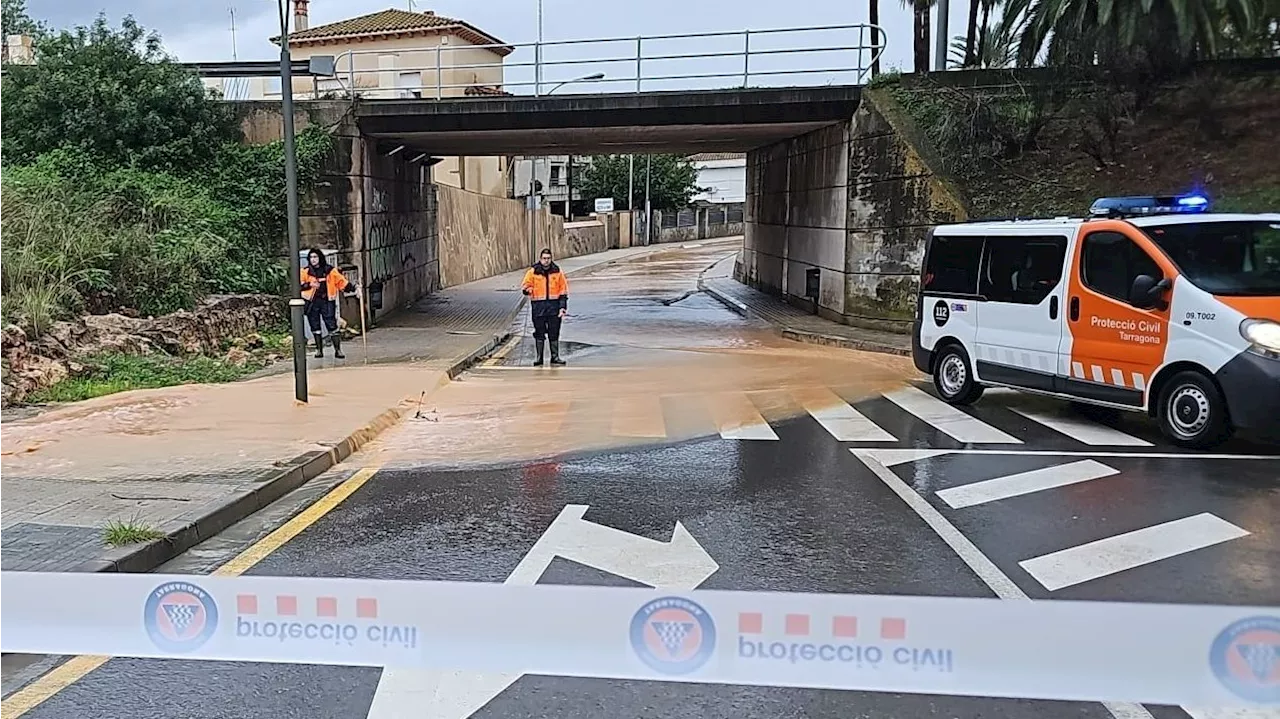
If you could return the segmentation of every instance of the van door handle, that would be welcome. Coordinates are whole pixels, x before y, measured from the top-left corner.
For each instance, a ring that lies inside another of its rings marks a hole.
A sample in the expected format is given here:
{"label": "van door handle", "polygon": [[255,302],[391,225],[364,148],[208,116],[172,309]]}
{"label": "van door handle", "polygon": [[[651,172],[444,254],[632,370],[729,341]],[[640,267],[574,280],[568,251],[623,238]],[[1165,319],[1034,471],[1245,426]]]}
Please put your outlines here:
{"label": "van door handle", "polygon": [[1059,302],[1057,296],[1053,296],[1050,298],[1049,309],[1049,315],[1051,320],[1056,320],[1059,312]]}
{"label": "van door handle", "polygon": [[1079,297],[1072,297],[1070,301],[1070,320],[1074,322],[1079,319],[1080,311],[1080,304]]}

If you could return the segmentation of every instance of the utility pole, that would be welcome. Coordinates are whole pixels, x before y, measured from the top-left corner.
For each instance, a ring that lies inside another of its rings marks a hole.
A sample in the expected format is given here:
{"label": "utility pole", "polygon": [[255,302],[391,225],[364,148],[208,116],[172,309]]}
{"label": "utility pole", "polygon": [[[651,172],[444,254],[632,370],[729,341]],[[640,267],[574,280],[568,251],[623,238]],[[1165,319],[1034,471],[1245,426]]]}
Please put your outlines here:
{"label": "utility pole", "polygon": [[537,181],[536,176],[538,165],[538,158],[535,156],[529,159],[530,172],[529,191],[527,201],[527,208],[530,262],[536,261],[538,253],[537,242],[537,223],[540,218],[540,204],[537,193]]}
{"label": "utility pole", "polygon": [[573,182],[573,155],[571,150],[567,156],[566,173],[566,182],[567,196],[564,216],[566,221],[572,221]]}
{"label": "utility pole", "polygon": [[947,48],[948,40],[949,0],[937,0],[937,10],[938,16],[935,43],[935,69],[943,72],[946,68]]}
{"label": "utility pole", "polygon": [[301,268],[298,207],[297,166],[292,90],[291,57],[289,46],[288,0],[278,0],[281,30],[280,41],[280,65],[285,172],[290,272],[288,279],[288,289],[294,350],[293,356],[296,400],[304,403],[308,401],[308,388],[306,358],[305,333],[303,326],[303,301],[300,295]]}
{"label": "utility pole", "polygon": [[652,220],[651,199],[651,164],[652,155],[646,155],[645,201],[645,245],[651,245],[653,235],[651,225]]}
{"label": "utility pole", "polygon": [[627,210],[631,213],[634,209],[634,154],[629,154],[629,161],[628,193],[627,198]]}

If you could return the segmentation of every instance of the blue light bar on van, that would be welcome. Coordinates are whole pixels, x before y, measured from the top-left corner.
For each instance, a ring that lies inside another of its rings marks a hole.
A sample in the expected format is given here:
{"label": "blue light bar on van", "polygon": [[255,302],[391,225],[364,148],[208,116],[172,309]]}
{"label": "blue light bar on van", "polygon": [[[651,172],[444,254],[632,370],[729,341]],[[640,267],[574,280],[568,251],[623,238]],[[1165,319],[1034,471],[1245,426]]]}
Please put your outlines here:
{"label": "blue light bar on van", "polygon": [[1210,200],[1202,194],[1193,193],[1179,196],[1145,196],[1102,198],[1097,199],[1090,208],[1090,215],[1096,217],[1117,217],[1207,212]]}

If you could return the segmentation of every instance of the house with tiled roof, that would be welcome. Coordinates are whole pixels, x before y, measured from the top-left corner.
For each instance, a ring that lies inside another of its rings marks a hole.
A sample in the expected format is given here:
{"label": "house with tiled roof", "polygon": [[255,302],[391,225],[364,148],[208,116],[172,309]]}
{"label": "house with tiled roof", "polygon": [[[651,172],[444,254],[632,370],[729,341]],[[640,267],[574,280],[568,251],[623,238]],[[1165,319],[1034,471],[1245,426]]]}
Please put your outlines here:
{"label": "house with tiled roof", "polygon": [[[325,79],[295,78],[294,95],[301,98],[353,91],[364,99],[413,98],[431,99],[506,94],[503,88],[503,60],[514,51],[499,38],[461,19],[446,17],[429,10],[416,12],[393,8],[320,25],[310,25],[310,0],[293,0],[293,20],[288,42],[294,60],[304,60],[314,55],[335,56],[339,77]],[[446,157],[432,168],[434,182],[501,197],[507,195],[507,157]],[[314,0],[317,5],[335,0]]]}
{"label": "house with tiled roof", "polygon": [[746,153],[723,153],[703,153],[687,156],[687,160],[697,171],[697,186],[703,189],[691,199],[696,204],[728,205],[745,202]]}

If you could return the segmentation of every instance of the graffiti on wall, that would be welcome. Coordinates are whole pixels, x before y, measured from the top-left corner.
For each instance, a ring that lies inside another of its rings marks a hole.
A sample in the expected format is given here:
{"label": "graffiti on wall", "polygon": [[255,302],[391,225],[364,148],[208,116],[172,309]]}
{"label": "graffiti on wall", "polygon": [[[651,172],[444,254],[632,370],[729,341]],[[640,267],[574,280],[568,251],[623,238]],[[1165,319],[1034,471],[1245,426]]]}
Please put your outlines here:
{"label": "graffiti on wall", "polygon": [[379,287],[379,297],[385,297],[387,311],[439,288],[438,267],[433,270],[431,265],[437,261],[434,216],[434,189],[421,183],[407,180],[391,168],[391,172],[381,173],[370,181],[364,215],[364,245],[368,283]]}

